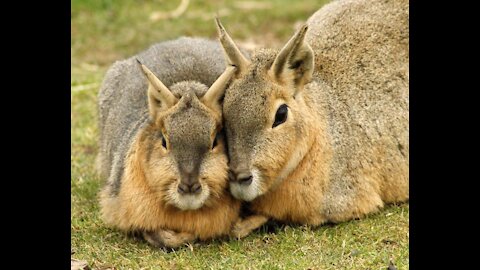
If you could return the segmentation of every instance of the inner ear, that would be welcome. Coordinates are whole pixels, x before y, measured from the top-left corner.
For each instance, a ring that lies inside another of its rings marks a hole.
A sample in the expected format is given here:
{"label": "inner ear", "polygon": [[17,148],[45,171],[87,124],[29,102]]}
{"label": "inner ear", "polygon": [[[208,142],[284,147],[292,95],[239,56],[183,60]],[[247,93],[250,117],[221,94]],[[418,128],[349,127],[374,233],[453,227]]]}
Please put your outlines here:
{"label": "inner ear", "polygon": [[294,62],[288,67],[291,69],[296,69],[300,67],[302,65],[303,61],[304,60],[298,60]]}
{"label": "inner ear", "polygon": [[304,39],[308,26],[304,25],[287,43],[280,51],[276,57],[270,71],[272,75],[277,81],[282,82],[293,80],[294,86],[298,89],[311,80],[313,72],[314,62],[314,54],[311,48],[304,40]]}
{"label": "inner ear", "polygon": [[296,56],[300,59],[293,58],[290,63],[288,68],[293,72],[294,82],[295,86],[303,87],[302,86],[307,83],[310,82],[313,74],[314,64],[314,58],[313,53],[309,47],[305,47],[300,49],[303,50]]}
{"label": "inner ear", "polygon": [[155,119],[159,113],[166,110],[172,106],[174,105],[172,105],[158,94],[156,89],[151,85],[149,85],[148,94],[147,92],[148,98],[148,107],[149,113],[152,119]]}
{"label": "inner ear", "polygon": [[158,112],[166,109],[175,105],[178,100],[172,93],[160,80],[150,69],[141,63],[138,57],[136,60],[141,70],[145,76],[148,82],[148,91],[147,89],[149,111],[152,118],[155,118],[155,116]]}
{"label": "inner ear", "polygon": [[157,107],[161,107],[162,103],[161,101],[157,99],[153,99],[153,105],[155,105]]}

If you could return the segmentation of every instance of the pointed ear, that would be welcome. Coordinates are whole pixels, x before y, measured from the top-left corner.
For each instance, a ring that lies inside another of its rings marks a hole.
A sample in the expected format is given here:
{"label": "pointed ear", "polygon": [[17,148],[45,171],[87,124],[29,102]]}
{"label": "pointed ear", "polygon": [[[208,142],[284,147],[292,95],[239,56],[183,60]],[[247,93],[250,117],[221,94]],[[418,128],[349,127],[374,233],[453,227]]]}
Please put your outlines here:
{"label": "pointed ear", "polygon": [[242,53],[234,42],[228,34],[218,18],[216,16],[215,20],[217,28],[218,36],[226,57],[228,65],[237,67],[236,74],[237,76],[241,73],[246,70],[250,62]]}
{"label": "pointed ear", "polygon": [[157,112],[165,110],[175,105],[178,100],[164,84],[144,65],[137,59],[136,59],[142,71],[145,75],[149,83],[148,90],[148,103],[150,115],[154,118]]}
{"label": "pointed ear", "polygon": [[284,83],[293,79],[293,81],[295,88],[300,89],[311,80],[314,67],[314,54],[311,48],[304,40],[308,27],[305,23],[300,29],[287,43],[278,54],[269,72],[273,78],[280,82]]}
{"label": "pointed ear", "polygon": [[235,73],[237,68],[233,66],[229,66],[212,85],[204,95],[201,99],[202,102],[209,107],[214,108],[220,105],[220,99],[224,94],[228,84]]}

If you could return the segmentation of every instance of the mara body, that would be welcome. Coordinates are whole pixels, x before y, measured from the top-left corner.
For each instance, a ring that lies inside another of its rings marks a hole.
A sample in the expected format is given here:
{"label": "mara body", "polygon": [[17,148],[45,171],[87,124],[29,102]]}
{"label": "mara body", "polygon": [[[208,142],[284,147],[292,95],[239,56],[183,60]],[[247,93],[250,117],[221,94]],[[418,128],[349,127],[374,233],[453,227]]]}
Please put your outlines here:
{"label": "mara body", "polygon": [[331,222],[339,222],[361,217],[382,208],[386,203],[407,201],[409,196],[408,169],[409,164],[408,123],[408,1],[352,0],[338,0],[328,4],[315,13],[295,34],[281,50],[259,49],[250,58],[241,53],[218,20],[219,36],[228,64],[237,68],[234,80],[226,91],[223,107],[230,159],[230,190],[236,198],[249,202],[254,214],[235,227],[237,236],[244,236],[270,218],[287,222],[315,225]]}
{"label": "mara body", "polygon": [[147,241],[155,246],[174,247],[199,239],[204,240],[227,235],[237,219],[240,203],[231,196],[227,188],[228,164],[222,128],[221,98],[235,68],[225,69],[220,48],[215,42],[201,39],[182,38],[158,44],[131,58],[116,63],[108,70],[99,95],[100,150],[97,162],[98,169],[107,180],[100,196],[102,218],[109,225],[127,232],[140,232]]}

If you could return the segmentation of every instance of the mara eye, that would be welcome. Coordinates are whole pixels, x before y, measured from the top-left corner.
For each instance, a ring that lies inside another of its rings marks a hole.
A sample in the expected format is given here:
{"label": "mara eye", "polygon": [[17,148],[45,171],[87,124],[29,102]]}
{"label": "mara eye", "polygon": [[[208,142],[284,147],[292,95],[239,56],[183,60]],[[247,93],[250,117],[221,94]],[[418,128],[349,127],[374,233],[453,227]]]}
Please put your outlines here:
{"label": "mara eye", "polygon": [[288,114],[288,107],[286,104],[282,104],[278,109],[276,113],[274,122],[272,126],[272,128],[273,128],[285,122],[287,118]]}
{"label": "mara eye", "polygon": [[217,146],[220,134],[219,136],[219,133],[217,133],[215,137],[212,145],[212,149],[213,149]]}
{"label": "mara eye", "polygon": [[166,149],[167,148],[166,143],[166,141],[162,133],[161,137],[162,141],[162,146]]}

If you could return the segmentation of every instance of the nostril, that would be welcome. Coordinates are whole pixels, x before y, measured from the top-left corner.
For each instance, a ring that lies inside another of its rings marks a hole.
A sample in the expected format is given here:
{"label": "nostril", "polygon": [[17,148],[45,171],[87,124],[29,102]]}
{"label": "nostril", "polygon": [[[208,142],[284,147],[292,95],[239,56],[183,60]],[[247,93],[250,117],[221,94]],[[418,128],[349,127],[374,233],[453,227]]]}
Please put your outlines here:
{"label": "nostril", "polygon": [[247,175],[249,176],[243,177],[238,179],[239,184],[244,185],[249,185],[251,184],[253,179],[252,175]]}
{"label": "nostril", "polygon": [[188,192],[189,190],[189,188],[183,183],[181,183],[179,184],[177,189],[178,193],[183,194]]}
{"label": "nostril", "polygon": [[177,189],[179,194],[196,194],[200,193],[202,189],[201,184],[197,182],[192,184],[182,183],[179,184]]}
{"label": "nostril", "polygon": [[196,194],[200,193],[202,189],[201,185],[200,183],[196,183],[192,185],[190,189],[191,191],[191,193]]}

